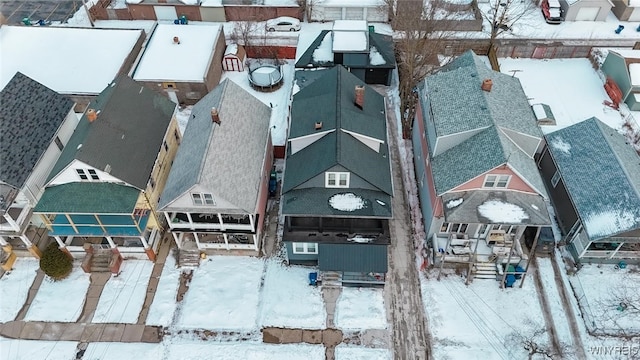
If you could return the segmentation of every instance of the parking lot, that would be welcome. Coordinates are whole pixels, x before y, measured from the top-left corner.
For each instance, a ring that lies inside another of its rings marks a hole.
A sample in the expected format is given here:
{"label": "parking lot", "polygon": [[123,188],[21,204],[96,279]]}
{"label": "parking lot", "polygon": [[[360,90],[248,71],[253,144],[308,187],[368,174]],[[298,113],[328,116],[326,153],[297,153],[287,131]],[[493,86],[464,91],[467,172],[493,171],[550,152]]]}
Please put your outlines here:
{"label": "parking lot", "polygon": [[29,18],[32,23],[36,23],[39,19],[54,22],[66,22],[82,5],[82,1],[78,0],[3,0],[0,4],[0,12],[4,18],[4,23],[12,25],[22,24],[23,18]]}

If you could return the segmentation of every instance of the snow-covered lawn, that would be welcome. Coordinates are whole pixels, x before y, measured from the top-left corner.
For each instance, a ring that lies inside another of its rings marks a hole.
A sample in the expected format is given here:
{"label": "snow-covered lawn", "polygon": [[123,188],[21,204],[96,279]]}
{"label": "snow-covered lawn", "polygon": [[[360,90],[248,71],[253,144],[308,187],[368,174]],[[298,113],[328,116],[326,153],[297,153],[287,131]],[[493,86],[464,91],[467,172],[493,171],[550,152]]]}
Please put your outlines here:
{"label": "snow-covered lawn", "polygon": [[335,322],[337,327],[341,329],[350,330],[383,329],[387,328],[387,322],[382,289],[356,288],[344,287],[337,301],[335,315]]}
{"label": "snow-covered lawn", "polygon": [[163,359],[164,350],[162,344],[140,343],[128,343],[101,342],[97,343],[89,343],[87,348],[82,358],[84,360],[122,360],[126,359],[145,360],[150,360]]}
{"label": "snow-covered lawn", "polygon": [[252,257],[233,256],[211,256],[194,271],[192,280],[183,302],[177,326],[181,328],[200,329],[233,330],[256,330],[260,299],[261,282],[264,271],[264,260]]}
{"label": "snow-covered lawn", "polygon": [[112,276],[106,283],[102,292],[92,321],[95,323],[136,323],[145,298],[149,281],[154,264],[147,260],[128,260],[123,262],[120,275],[116,277]]}
{"label": "snow-covered lawn", "polygon": [[386,349],[378,349],[358,347],[353,347],[341,344],[335,348],[335,360],[391,360],[392,356],[391,351]]}
{"label": "snow-covered lawn", "polygon": [[261,318],[261,325],[265,327],[270,326],[295,328],[318,329],[325,328],[326,320],[326,311],[320,288],[308,285],[308,274],[313,268],[298,266],[286,266],[278,259],[272,259],[268,261],[263,290]]}
{"label": "snow-covered lawn", "polygon": [[501,72],[512,75],[518,78],[531,104],[543,103],[549,105],[557,122],[557,126],[541,126],[543,133],[548,133],[582,121],[594,116],[614,129],[620,129],[623,123],[622,118],[619,112],[602,104],[606,100],[610,100],[603,87],[604,83],[592,66],[588,59],[544,59],[546,60],[501,58],[500,62]]}
{"label": "snow-covered lawn", "polygon": [[196,360],[204,359],[227,360],[249,359],[254,360],[325,360],[325,348],[321,345],[297,344],[289,344],[275,345],[249,342],[227,343],[203,342],[202,341],[186,342],[174,343],[168,346],[167,359],[183,360],[187,360],[191,359]]}
{"label": "snow-covered lawn", "polygon": [[13,360],[66,360],[75,359],[77,343],[66,341],[44,341],[22,340],[11,339],[0,337],[0,359]]}
{"label": "snow-covered lawn", "polygon": [[84,272],[76,263],[70,275],[65,279],[53,282],[50,278],[45,277],[25,317],[25,321],[71,322],[76,321],[81,314],[85,300],[86,293],[90,284],[90,275]]}
{"label": "snow-covered lawn", "polygon": [[[288,129],[289,106],[291,102],[291,94],[293,86],[294,68],[294,61],[287,59],[282,68],[284,78],[284,82],[280,88],[272,92],[260,92],[252,88],[248,79],[248,68],[243,72],[227,71],[222,74],[221,82],[228,78],[233,81],[265,104],[272,107],[272,112],[270,125],[272,129],[272,141],[274,145],[285,145]],[[272,61],[264,60],[268,64],[272,64]]]}
{"label": "snow-covered lawn", "polygon": [[[423,303],[428,317],[430,330],[433,336],[433,350],[434,358],[463,359],[525,359],[526,355],[521,344],[510,340],[515,334],[527,337],[532,336],[534,331],[545,328],[544,320],[536,291],[531,278],[526,280],[523,287],[500,289],[498,281],[477,279],[465,287],[464,279],[451,273],[437,281],[435,269],[427,279],[421,273],[421,283]],[[548,338],[545,334],[536,341],[543,346],[548,342]]]}
{"label": "snow-covered lawn", "polygon": [[176,267],[176,259],[171,253],[166,259],[163,269],[155,294],[152,304],[150,307],[146,322],[147,325],[169,326],[173,318],[177,305],[176,298],[180,281],[181,270]]}
{"label": "snow-covered lawn", "polygon": [[39,268],[39,264],[38,260],[30,258],[18,258],[14,264],[14,269],[4,274],[0,279],[0,322],[6,322],[14,320],[24,303],[28,295],[28,291],[36,276]]}
{"label": "snow-covered lawn", "polygon": [[570,276],[569,280],[575,292],[581,306],[594,323],[595,331],[598,333],[634,335],[640,334],[640,318],[630,310],[619,311],[620,302],[625,302],[629,303],[637,301],[638,297],[637,285],[640,281],[640,273],[636,266],[631,265],[625,269],[616,269],[614,264],[607,264],[597,265],[585,264],[574,276]]}

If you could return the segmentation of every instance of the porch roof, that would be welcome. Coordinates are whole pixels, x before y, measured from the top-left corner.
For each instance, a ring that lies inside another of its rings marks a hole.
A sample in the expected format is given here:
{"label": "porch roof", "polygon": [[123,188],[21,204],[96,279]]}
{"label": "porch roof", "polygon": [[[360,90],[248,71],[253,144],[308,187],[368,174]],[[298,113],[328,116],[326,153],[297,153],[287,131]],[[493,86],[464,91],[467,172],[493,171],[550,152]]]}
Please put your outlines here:
{"label": "porch roof", "polygon": [[525,225],[550,225],[551,223],[544,199],[541,195],[510,191],[473,190],[473,191],[448,193],[442,196],[445,222],[458,223]]}
{"label": "porch roof", "polygon": [[97,182],[75,182],[49,187],[46,189],[40,200],[34,209],[34,213],[60,213],[93,214],[97,213],[104,214],[132,214],[141,191],[130,186],[111,183]]}
{"label": "porch roof", "polygon": [[[391,196],[381,191],[364,189],[344,188],[304,188],[289,191],[282,195],[283,208],[281,212],[285,215],[297,215],[320,216],[343,217],[384,218],[392,218],[391,200]],[[340,206],[333,207],[330,202],[334,195],[345,194],[361,204],[362,208],[350,211],[339,210]]]}

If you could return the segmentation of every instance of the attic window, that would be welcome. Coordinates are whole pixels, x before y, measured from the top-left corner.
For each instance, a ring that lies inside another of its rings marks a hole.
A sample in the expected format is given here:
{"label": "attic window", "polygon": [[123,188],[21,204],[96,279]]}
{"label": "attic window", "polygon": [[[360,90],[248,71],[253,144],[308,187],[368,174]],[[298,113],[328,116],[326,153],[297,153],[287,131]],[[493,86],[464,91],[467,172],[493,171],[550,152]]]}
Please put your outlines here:
{"label": "attic window", "polygon": [[508,184],[510,179],[510,175],[487,175],[485,178],[483,186],[485,188],[506,188]]}
{"label": "attic window", "polygon": [[330,188],[349,188],[350,173],[346,172],[325,172],[325,187]]}
{"label": "attic window", "polygon": [[89,176],[90,176],[92,180],[99,180],[99,176],[98,175],[94,169],[88,169]]}
{"label": "attic window", "polygon": [[193,204],[196,205],[200,206],[205,205],[215,205],[215,202],[212,194],[208,193],[193,193],[192,196]]}
{"label": "attic window", "polygon": [[88,180],[88,177],[84,170],[85,169],[76,169],[76,173],[77,173],[81,180]]}

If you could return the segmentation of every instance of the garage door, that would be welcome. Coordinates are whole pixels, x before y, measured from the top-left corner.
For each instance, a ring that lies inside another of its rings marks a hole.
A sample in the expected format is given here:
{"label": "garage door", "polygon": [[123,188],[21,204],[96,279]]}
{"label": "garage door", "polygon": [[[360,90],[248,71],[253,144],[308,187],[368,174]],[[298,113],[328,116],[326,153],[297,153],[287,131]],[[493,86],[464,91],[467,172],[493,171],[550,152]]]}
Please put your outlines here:
{"label": "garage door", "polygon": [[345,18],[347,20],[364,20],[364,8],[360,7],[346,7]]}
{"label": "garage door", "polygon": [[326,7],[324,8],[323,9],[323,18],[322,20],[332,21],[333,20],[342,20],[342,8],[338,7]]}
{"label": "garage door", "polygon": [[387,16],[387,11],[379,8],[377,7],[370,7],[366,8],[366,20],[370,22],[387,22],[388,20]]}
{"label": "garage door", "polygon": [[154,6],[154,10],[156,15],[157,20],[173,20],[177,19],[177,14],[174,6]]}
{"label": "garage door", "polygon": [[600,8],[598,7],[583,7],[581,8],[580,8],[576,16],[575,21],[594,21],[596,18],[599,12]]}

